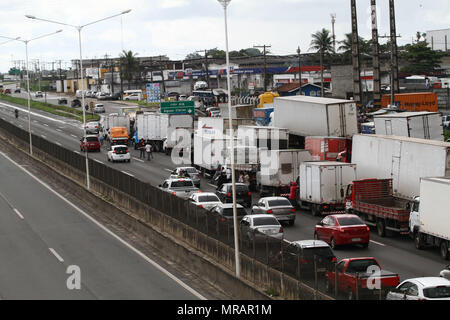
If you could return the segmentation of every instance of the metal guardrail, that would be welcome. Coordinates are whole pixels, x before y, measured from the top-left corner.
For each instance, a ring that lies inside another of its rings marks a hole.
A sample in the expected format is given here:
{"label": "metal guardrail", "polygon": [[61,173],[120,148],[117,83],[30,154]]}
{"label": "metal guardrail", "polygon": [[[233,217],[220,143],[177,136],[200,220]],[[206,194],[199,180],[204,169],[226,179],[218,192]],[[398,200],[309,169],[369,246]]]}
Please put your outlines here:
{"label": "metal guardrail", "polygon": [[[142,181],[103,164],[89,159],[90,172],[91,176],[119,190],[169,216],[229,246],[234,249],[233,220],[225,219],[217,214],[198,207],[185,200],[163,191],[151,185],[147,182]],[[316,260],[321,258],[314,255],[313,260],[305,262],[305,257],[301,256],[300,251],[285,240],[279,240],[261,233],[254,233],[250,237],[240,232],[239,238],[241,253],[296,279],[319,292],[325,293],[331,296],[339,297],[337,290],[330,292],[330,288],[337,288],[334,284],[327,286],[326,279],[323,272],[317,268]],[[80,171],[85,172],[85,156],[53,143],[33,134],[33,147],[38,149]],[[27,143],[29,139],[28,132],[0,118],[0,127],[6,131]],[[330,265],[329,270],[333,270],[336,265]]]}

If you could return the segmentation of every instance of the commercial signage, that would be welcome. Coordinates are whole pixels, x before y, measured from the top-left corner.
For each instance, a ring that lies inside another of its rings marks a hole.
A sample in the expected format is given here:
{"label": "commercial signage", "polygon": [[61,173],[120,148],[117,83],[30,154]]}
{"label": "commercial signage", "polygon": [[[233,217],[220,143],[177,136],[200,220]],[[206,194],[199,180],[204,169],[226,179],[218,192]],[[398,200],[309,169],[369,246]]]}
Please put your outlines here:
{"label": "commercial signage", "polygon": [[147,84],[146,86],[147,96],[147,102],[150,103],[160,103],[161,99],[161,88],[159,83],[155,83],[151,84]]}

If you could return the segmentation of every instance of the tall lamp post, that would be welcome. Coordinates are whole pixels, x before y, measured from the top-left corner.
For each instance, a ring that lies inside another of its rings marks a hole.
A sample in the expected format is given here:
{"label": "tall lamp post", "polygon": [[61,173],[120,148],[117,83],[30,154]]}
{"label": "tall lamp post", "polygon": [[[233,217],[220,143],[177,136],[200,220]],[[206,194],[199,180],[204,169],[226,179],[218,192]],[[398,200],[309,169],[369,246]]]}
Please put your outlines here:
{"label": "tall lamp post", "polygon": [[235,254],[236,277],[240,279],[240,257],[239,252],[238,229],[237,209],[236,200],[236,182],[235,169],[234,138],[232,121],[231,100],[231,83],[230,64],[229,57],[228,36],[227,13],[227,8],[231,0],[218,0],[222,5],[224,9],[225,30],[226,48],[226,53],[227,75],[228,96],[229,126],[231,138],[231,160],[232,182],[233,211],[234,232]]}
{"label": "tall lamp post", "polygon": [[298,57],[299,61],[299,94],[301,97],[302,93],[302,78],[301,61],[301,52],[300,45],[297,50]]}
{"label": "tall lamp post", "polygon": [[32,137],[31,122],[31,94],[30,90],[29,73],[29,65],[28,50],[28,46],[29,42],[44,38],[58,33],[62,32],[62,30],[58,30],[58,31],[46,34],[27,40],[23,40],[19,37],[11,40],[19,41],[25,44],[26,60],[26,66],[27,88],[27,97],[28,103],[27,101],[28,111],[28,123],[29,137],[29,141],[30,155],[33,155]]}
{"label": "tall lamp post", "polygon": [[[82,47],[81,32],[84,27],[92,25],[99,22],[129,13],[132,10],[130,9],[114,15],[98,20],[79,26],[69,24],[40,18],[30,15],[26,15],[27,18],[37,20],[48,22],[61,25],[72,27],[78,31],[79,45],[80,62],[81,84],[82,98],[83,120],[84,134],[86,137],[86,120],[85,99],[84,77],[83,72],[82,51]],[[86,178],[87,188],[89,191],[90,187],[89,164],[88,156],[88,152],[85,153],[86,159]]]}

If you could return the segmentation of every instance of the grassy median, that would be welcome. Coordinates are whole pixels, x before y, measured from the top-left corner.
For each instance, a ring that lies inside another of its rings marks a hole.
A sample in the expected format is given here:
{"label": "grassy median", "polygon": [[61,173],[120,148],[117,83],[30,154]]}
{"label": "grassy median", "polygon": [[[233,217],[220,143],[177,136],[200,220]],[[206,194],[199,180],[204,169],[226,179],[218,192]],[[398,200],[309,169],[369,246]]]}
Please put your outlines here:
{"label": "grassy median", "polygon": [[445,141],[447,141],[447,139],[450,139],[450,130],[445,130]]}
{"label": "grassy median", "polygon": [[[43,111],[60,116],[77,120],[83,122],[83,112],[82,110],[69,107],[65,106],[55,105],[38,101],[31,100],[30,104],[31,108]],[[26,107],[28,107],[28,100],[23,98],[13,97],[9,95],[0,94],[0,100],[6,101],[12,103]],[[86,113],[86,121],[93,120],[99,121],[100,117],[94,114]]]}

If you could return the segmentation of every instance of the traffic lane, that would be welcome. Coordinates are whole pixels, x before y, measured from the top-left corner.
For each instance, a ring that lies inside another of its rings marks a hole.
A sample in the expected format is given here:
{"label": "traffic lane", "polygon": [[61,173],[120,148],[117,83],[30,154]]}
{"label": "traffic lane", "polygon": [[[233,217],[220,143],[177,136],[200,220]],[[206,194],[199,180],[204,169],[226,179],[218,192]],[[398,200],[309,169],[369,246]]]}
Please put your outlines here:
{"label": "traffic lane", "polygon": [[[61,266],[63,276],[67,266],[72,265],[80,266],[81,272],[82,289],[92,294],[87,298],[108,299],[196,299],[196,297],[135,253],[122,243],[100,228],[74,208],[53,193],[48,190],[1,155],[0,168],[3,173],[0,191],[14,208],[18,210],[24,218],[22,222],[27,224],[32,233],[56,253],[62,259]],[[62,285],[65,286],[68,275],[63,278]]]}
{"label": "traffic lane", "polygon": [[[339,259],[361,257],[373,257],[378,260],[382,268],[399,274],[401,279],[405,279],[424,276],[438,276],[445,265],[445,261],[441,260],[436,250],[427,250],[419,251],[415,249],[413,241],[405,237],[382,238],[372,231],[370,235],[371,241],[368,249],[364,249],[359,245],[351,246],[343,246],[333,251]],[[285,239],[289,241],[310,240],[314,239],[314,229],[316,225],[324,217],[313,217],[310,212],[304,211],[297,211],[295,225],[291,227],[284,228],[285,235]]]}

